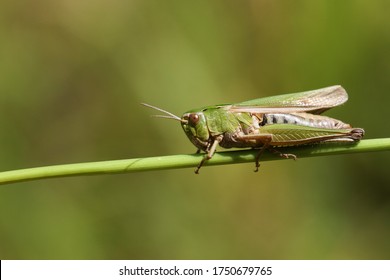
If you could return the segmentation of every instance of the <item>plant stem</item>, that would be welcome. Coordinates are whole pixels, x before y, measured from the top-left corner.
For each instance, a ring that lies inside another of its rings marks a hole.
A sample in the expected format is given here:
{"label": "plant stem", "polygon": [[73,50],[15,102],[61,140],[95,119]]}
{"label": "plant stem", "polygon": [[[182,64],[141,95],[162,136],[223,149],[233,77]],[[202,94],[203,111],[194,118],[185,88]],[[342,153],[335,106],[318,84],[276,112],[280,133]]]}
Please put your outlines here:
{"label": "plant stem", "polygon": [[[0,172],[0,184],[6,184],[24,181],[56,177],[75,176],[97,174],[124,173],[158,170],[184,168],[195,168],[204,156],[203,154],[190,154],[188,155],[177,155],[154,157],[130,159],[93,162],[69,164],[57,165],[24,169]],[[283,148],[278,149],[282,152],[296,154],[298,158],[355,153],[382,151],[386,151],[390,150],[390,138],[363,140],[356,144],[328,144]],[[237,151],[219,152],[214,155],[212,159],[205,163],[206,166],[254,162],[257,150],[239,150]],[[261,158],[261,162],[282,159],[272,153],[265,153]]]}

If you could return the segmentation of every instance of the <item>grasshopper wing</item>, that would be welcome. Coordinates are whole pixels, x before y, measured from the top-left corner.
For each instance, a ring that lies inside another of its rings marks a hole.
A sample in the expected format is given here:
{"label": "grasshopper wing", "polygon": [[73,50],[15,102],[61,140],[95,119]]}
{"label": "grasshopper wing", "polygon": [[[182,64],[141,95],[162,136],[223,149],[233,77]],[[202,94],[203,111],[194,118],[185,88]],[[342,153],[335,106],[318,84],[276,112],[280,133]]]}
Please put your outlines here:
{"label": "grasshopper wing", "polygon": [[296,93],[287,94],[256,99],[239,103],[233,104],[231,106],[227,106],[227,109],[236,112],[265,113],[282,113],[305,112],[309,112],[315,114],[320,114],[328,109],[338,106],[344,103],[348,100],[348,96],[344,88],[338,85],[333,86],[315,90]]}

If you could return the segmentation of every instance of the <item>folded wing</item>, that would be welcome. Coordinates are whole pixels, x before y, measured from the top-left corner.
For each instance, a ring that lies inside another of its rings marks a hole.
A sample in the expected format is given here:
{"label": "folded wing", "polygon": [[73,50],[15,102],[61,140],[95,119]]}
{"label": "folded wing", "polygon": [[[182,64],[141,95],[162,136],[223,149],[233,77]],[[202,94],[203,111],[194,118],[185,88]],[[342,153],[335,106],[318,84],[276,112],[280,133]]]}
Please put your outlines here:
{"label": "folded wing", "polygon": [[236,112],[265,113],[282,113],[303,112],[307,112],[315,114],[320,114],[329,109],[340,105],[344,103],[348,100],[348,96],[344,88],[338,85],[334,86],[328,87],[310,91],[273,96],[251,100],[226,106],[226,109]]}

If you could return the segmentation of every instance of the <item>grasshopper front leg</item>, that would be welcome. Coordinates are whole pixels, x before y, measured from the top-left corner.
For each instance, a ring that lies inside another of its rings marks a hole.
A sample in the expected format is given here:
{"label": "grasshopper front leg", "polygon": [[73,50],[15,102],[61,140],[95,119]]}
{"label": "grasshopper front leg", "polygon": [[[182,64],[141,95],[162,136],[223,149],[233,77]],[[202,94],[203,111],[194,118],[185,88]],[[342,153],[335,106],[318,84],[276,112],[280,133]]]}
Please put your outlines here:
{"label": "grasshopper front leg", "polygon": [[216,150],[217,145],[223,140],[223,136],[222,135],[218,135],[214,140],[211,146],[207,151],[206,149],[207,154],[205,156],[198,165],[196,169],[195,170],[195,174],[199,174],[199,171],[203,164],[207,161],[212,158]]}

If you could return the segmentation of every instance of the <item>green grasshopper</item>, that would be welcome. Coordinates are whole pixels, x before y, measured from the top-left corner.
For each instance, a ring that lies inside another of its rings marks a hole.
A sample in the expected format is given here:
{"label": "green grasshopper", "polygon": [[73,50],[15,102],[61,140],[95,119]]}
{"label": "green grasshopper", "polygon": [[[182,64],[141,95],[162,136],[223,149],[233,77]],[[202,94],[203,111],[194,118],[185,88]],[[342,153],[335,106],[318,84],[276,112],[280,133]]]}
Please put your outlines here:
{"label": "green grasshopper", "polygon": [[212,158],[216,150],[218,144],[224,148],[250,148],[259,149],[255,159],[255,173],[260,166],[259,161],[261,154],[266,150],[279,154],[283,158],[297,158],[294,154],[279,153],[274,147],[293,146],[315,143],[336,142],[349,142],[353,143],[359,141],[364,136],[364,130],[360,128],[354,128],[344,122],[320,114],[329,109],[347,102],[348,96],[343,87],[337,85],[316,90],[261,98],[234,104],[224,104],[205,107],[188,111],[180,117],[154,106],[142,103],[142,105],[155,109],[168,115],[155,115],[159,117],[179,120],[183,129],[190,141],[198,148],[197,153],[203,150],[206,154],[195,170],[197,174],[204,163]]}

